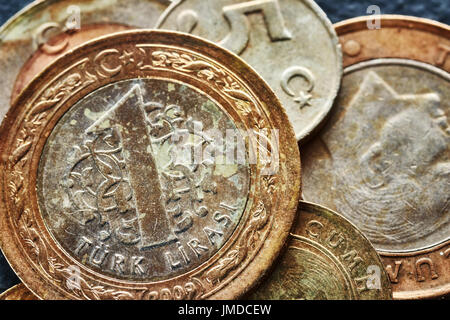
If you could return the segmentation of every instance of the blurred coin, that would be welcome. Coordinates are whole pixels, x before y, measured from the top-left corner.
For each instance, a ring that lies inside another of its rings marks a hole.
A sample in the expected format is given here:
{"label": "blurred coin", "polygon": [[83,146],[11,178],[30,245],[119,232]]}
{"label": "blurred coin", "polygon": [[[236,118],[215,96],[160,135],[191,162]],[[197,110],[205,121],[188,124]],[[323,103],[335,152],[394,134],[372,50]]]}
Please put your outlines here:
{"label": "blurred coin", "polygon": [[0,80],[0,121],[2,120],[10,105],[30,80],[39,73],[48,65],[60,56],[74,47],[96,37],[127,29],[131,27],[152,28],[163,11],[170,4],[170,0],[66,0],[44,0],[42,1],[35,1],[15,15],[0,28],[0,69],[2,73]]}
{"label": "blurred coin", "polygon": [[161,17],[158,27],[190,33],[212,40],[239,55],[259,72],[272,88],[280,99],[289,116],[298,140],[306,140],[322,122],[328,113],[336,96],[342,76],[342,52],[335,32],[325,13],[311,0],[256,0],[251,1],[235,0],[216,0],[212,1],[196,0],[181,0],[173,3]]}
{"label": "blurred coin", "polygon": [[392,299],[392,293],[389,279],[378,254],[366,237],[353,225],[339,214],[320,206],[311,203],[301,202],[298,209],[298,220],[292,230],[288,244],[287,250],[280,258],[269,277],[250,295],[249,299],[263,300],[267,299],[276,300],[365,300]]}
{"label": "blurred coin", "polygon": [[237,298],[252,287],[268,269],[284,244],[294,219],[300,190],[300,159],[294,132],[280,103],[265,82],[241,59],[218,46],[195,37],[171,32],[136,31],[120,33],[87,43],[59,59],[30,84],[8,113],[0,129],[2,157],[1,169],[0,236],[2,248],[12,267],[26,285],[42,299],[226,299]]}
{"label": "blurred coin", "polygon": [[1,294],[0,295],[0,300],[38,300],[38,299],[30,290],[26,288],[26,286],[21,283],[20,283],[9,289]]}
{"label": "blurred coin", "polygon": [[450,292],[450,216],[449,212],[450,186],[449,112],[450,90],[450,60],[447,56],[450,49],[450,27],[423,19],[394,16],[382,16],[380,29],[367,29],[374,22],[369,18],[360,18],[342,22],[336,26],[344,51],[344,76],[342,88],[329,120],[320,133],[304,150],[304,199],[325,205],[341,213],[363,231],[382,256],[393,285],[394,298],[404,299],[434,297]]}

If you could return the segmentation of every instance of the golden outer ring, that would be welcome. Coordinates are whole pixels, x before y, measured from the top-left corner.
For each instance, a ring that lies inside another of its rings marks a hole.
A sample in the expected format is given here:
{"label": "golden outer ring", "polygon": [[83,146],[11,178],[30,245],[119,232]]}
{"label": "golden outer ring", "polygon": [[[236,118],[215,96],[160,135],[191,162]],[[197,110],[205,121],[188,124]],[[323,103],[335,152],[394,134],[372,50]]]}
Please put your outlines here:
{"label": "golden outer ring", "polygon": [[[444,46],[450,48],[450,26],[428,19],[398,15],[380,15],[381,29],[368,30],[367,23],[373,20],[377,16],[366,16],[349,19],[338,23],[334,25],[343,48],[344,58],[343,64],[346,68],[361,62],[375,59],[392,58],[409,59],[433,65],[445,71],[450,73],[450,53],[448,58],[442,55]],[[396,260],[415,264],[420,258],[427,258],[431,255],[438,259],[442,252],[450,250],[450,239],[430,247],[419,250],[400,253],[396,252],[378,251],[385,265]],[[393,285],[393,299],[415,299],[436,298],[450,293],[450,283],[443,283],[430,288],[420,288],[416,281],[415,286],[409,283],[407,288]],[[353,52],[346,52],[346,46],[350,41],[359,44],[358,49]],[[442,258],[444,274],[450,274],[450,265],[445,266],[445,260]],[[415,274],[410,276],[416,279],[419,275]],[[414,282],[410,278],[408,282]]]}
{"label": "golden outer ring", "polygon": [[[235,55],[211,43],[196,37],[174,32],[147,30],[123,32],[97,39],[70,51],[47,68],[29,84],[9,111],[0,129],[0,136],[4,137],[0,143],[0,245],[13,269],[30,290],[41,299],[135,299],[172,298],[175,290],[183,292],[182,299],[233,299],[239,297],[255,285],[269,268],[281,250],[294,220],[300,192],[300,169],[299,152],[294,132],[280,103],[271,89],[252,68]],[[98,274],[80,264],[81,285],[79,289],[68,288],[67,280],[71,275],[67,268],[76,261],[61,249],[47,230],[37,205],[36,186],[37,167],[45,141],[59,118],[81,98],[106,84],[126,79],[159,76],[187,81],[203,91],[212,92],[222,100],[224,106],[241,127],[256,129],[277,129],[279,134],[279,169],[277,175],[261,176],[262,162],[250,166],[253,181],[247,206],[237,228],[222,248],[204,264],[180,276],[160,282],[146,283],[127,282]],[[180,64],[165,63],[156,65],[147,51],[156,48],[176,60],[182,53],[192,58],[195,64]],[[117,59],[124,51],[132,52],[133,60]],[[113,62],[100,59],[106,54],[116,58]],[[205,76],[199,70],[206,70],[210,76]],[[234,85],[231,91],[227,82]]]}
{"label": "golden outer ring", "polygon": [[0,300],[38,300],[38,298],[22,283],[20,283],[10,288],[1,294],[0,295]]}
{"label": "golden outer ring", "polygon": [[[350,230],[349,234],[350,233],[354,233],[354,235],[360,238],[360,247],[365,247],[370,252],[370,248],[373,252],[374,261],[377,265],[382,267],[383,263],[381,258],[379,254],[373,246],[369,239],[360,231],[356,225],[339,213],[321,205],[301,200],[299,203],[298,212],[305,211],[320,217],[323,217],[331,222],[337,225],[343,225],[345,230]],[[393,295],[391,285],[390,287],[389,279],[388,275],[385,270],[381,270],[382,292],[391,300]],[[291,236],[295,236],[295,227],[291,233]],[[355,297],[359,295],[354,293]]]}

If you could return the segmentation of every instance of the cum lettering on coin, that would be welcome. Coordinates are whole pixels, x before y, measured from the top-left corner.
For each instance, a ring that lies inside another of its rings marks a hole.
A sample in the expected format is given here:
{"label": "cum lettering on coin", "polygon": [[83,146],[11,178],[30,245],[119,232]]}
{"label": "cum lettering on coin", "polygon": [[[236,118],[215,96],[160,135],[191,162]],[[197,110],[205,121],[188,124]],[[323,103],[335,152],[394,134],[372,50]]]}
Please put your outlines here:
{"label": "cum lettering on coin", "polygon": [[[17,106],[26,105],[25,109],[13,107],[11,113],[18,113],[2,126],[2,134],[13,134],[5,142],[3,195],[7,200],[2,209],[5,214],[0,227],[16,239],[3,247],[5,254],[23,281],[42,299],[194,299],[239,297],[264,275],[251,270],[263,266],[269,267],[282,246],[294,218],[296,205],[289,195],[299,186],[299,156],[294,133],[277,98],[245,63],[222,49],[201,39],[170,32],[135,31],[118,34],[87,44],[56,62],[20,96]],[[291,191],[280,187],[288,181],[294,181]],[[235,68],[246,69],[242,78]],[[246,287],[234,285],[245,281]],[[267,104],[276,108],[267,111]]]}
{"label": "cum lettering on coin", "polygon": [[305,140],[322,123],[329,111],[337,94],[342,74],[342,53],[336,34],[325,14],[312,0],[255,0],[251,1],[233,0],[204,1],[200,0],[180,0],[172,3],[162,15],[158,24],[158,28],[174,30],[195,34],[215,42],[239,55],[259,72],[272,88],[281,100],[293,125],[298,140]]}
{"label": "cum lettering on coin", "polygon": [[[338,98],[336,107],[324,129],[306,148],[304,166],[308,173],[303,183],[308,186],[303,193],[305,200],[320,203],[340,212],[359,227],[371,241],[384,259],[394,290],[394,298],[413,299],[445,295],[450,291],[449,264],[446,254],[449,244],[449,143],[448,98],[450,78],[447,64],[441,65],[439,43],[449,43],[449,27],[432,22],[410,18],[387,16],[382,18],[383,29],[369,31],[377,33],[378,42],[369,42],[363,24],[367,19],[356,19],[342,23],[337,27],[346,54],[344,60],[345,70],[341,93]],[[403,32],[401,50],[397,50],[399,45],[388,41],[399,29]],[[424,44],[431,49],[423,54],[421,49]],[[421,37],[420,46],[417,37]]]}
{"label": "cum lettering on coin", "polygon": [[281,300],[380,300],[392,299],[392,290],[388,276],[384,269],[383,264],[375,249],[367,239],[354,225],[338,214],[330,210],[315,204],[300,201],[298,212],[299,218],[291,233],[286,252],[282,256],[269,277],[247,297],[251,299],[262,300],[266,299]]}

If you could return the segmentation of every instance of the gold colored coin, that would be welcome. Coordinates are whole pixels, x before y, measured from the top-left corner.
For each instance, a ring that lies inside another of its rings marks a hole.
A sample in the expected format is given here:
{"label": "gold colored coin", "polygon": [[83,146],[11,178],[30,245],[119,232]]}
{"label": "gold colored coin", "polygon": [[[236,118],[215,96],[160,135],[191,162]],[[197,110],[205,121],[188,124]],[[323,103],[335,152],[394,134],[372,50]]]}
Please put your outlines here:
{"label": "gold colored coin", "polygon": [[369,18],[356,18],[335,25],[343,48],[345,72],[341,91],[329,120],[322,131],[303,151],[304,188],[303,195],[305,200],[321,204],[341,213],[364,232],[381,255],[393,286],[394,299],[416,299],[442,296],[450,292],[450,238],[449,188],[450,158],[449,140],[450,58],[450,26],[424,19],[388,15],[380,17],[381,29],[368,29]]}
{"label": "gold colored coin", "polygon": [[171,4],[170,0],[41,0],[33,2],[8,20],[0,29],[0,69],[2,73],[0,80],[0,121],[2,120],[8,109],[18,95],[31,80],[53,61],[75,47],[87,41],[97,37],[132,28],[153,28],[162,12]]}
{"label": "gold colored coin", "polygon": [[240,297],[265,274],[282,248],[294,219],[300,190],[300,159],[294,132],[280,103],[266,83],[241,59],[216,45],[196,37],[172,32],[154,31],[135,31],[119,33],[87,43],[57,60],[30,84],[11,109],[1,127],[1,166],[0,243],[6,257],[22,281],[41,299],[230,299]]}
{"label": "gold colored coin", "polygon": [[353,225],[339,214],[320,206],[305,202],[300,202],[298,210],[298,220],[292,230],[288,243],[286,252],[282,255],[268,278],[248,298],[262,300],[268,299],[275,300],[381,300],[392,299],[392,293],[389,279],[378,254],[366,237]]}
{"label": "gold colored coin", "polygon": [[21,283],[20,283],[7,290],[1,294],[0,295],[0,300],[38,300],[38,299],[26,286]]}

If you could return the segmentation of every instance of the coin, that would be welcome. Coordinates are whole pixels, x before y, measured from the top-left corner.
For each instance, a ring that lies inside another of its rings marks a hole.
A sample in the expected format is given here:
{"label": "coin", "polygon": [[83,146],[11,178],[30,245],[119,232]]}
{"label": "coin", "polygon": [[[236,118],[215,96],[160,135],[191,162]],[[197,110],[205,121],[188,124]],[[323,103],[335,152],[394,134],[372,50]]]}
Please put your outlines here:
{"label": "coin", "polygon": [[[62,42],[65,47],[56,53],[49,54],[46,50],[50,49],[39,49],[27,60],[18,73],[14,85],[11,96],[11,101],[15,101],[17,97],[31,80],[56,59],[75,47],[95,38],[113,33],[130,29],[129,27],[118,24],[102,24],[98,25],[92,25],[85,27],[73,33],[66,33],[58,34],[48,40],[45,44],[47,46],[59,46]],[[59,48],[63,48],[61,45]]]}
{"label": "coin", "polygon": [[379,255],[365,236],[350,222],[335,212],[315,204],[304,202],[300,202],[298,210],[298,220],[292,230],[288,243],[286,252],[281,256],[272,273],[248,298],[256,300],[304,300],[379,300],[392,299],[392,293],[389,279]]}
{"label": "coin", "polygon": [[0,121],[2,120],[10,105],[30,80],[54,60],[76,46],[86,41],[100,36],[127,29],[131,27],[148,28],[154,27],[160,15],[169,4],[171,0],[110,0],[106,1],[96,0],[39,0],[30,4],[5,23],[0,29],[0,69],[4,72],[0,82]]}
{"label": "coin", "polygon": [[239,297],[253,286],[268,269],[284,244],[295,216],[300,187],[300,158],[294,132],[279,101],[265,82],[246,64],[236,56],[202,39],[172,32],[135,31],[116,34],[87,43],[59,59],[30,84],[8,113],[0,130],[2,138],[0,243],[7,259],[22,281],[41,299],[229,299]]}
{"label": "coin", "polygon": [[21,283],[20,283],[9,289],[1,294],[0,295],[0,300],[39,300],[36,296],[32,294],[32,292],[27,289],[26,286]]}
{"label": "coin", "polygon": [[422,19],[394,16],[381,16],[381,29],[367,30],[368,18],[361,18],[342,22],[336,26],[345,53],[344,60],[345,67],[342,88],[329,121],[321,132],[304,150],[304,199],[322,204],[341,213],[363,231],[382,256],[393,285],[394,298],[403,299],[434,297],[450,292],[449,237],[450,233],[449,196],[450,192],[449,177],[449,131],[448,121],[450,85],[450,60],[446,58],[446,48],[450,47],[450,30],[448,26]]}
{"label": "coin", "polygon": [[312,0],[259,0],[255,1],[227,0],[204,1],[200,0],[182,0],[174,2],[164,13],[158,24],[159,28],[181,31],[194,34],[216,42],[239,55],[257,70],[273,89],[286,109],[298,140],[305,141],[325,119],[337,94],[342,75],[342,54],[338,39],[332,26],[325,14]]}

